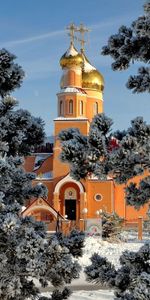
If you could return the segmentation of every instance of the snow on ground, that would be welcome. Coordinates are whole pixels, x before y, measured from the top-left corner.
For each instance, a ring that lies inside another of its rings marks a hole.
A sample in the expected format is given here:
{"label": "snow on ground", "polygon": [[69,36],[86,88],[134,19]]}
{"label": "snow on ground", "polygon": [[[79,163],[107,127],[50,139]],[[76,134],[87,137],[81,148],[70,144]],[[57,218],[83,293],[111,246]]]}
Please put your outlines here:
{"label": "snow on ground", "polygon": [[113,300],[114,298],[113,292],[111,292],[107,290],[105,291],[100,290],[96,291],[79,291],[74,293],[70,296],[69,300],[77,300],[75,299],[86,300],[90,299],[97,300]]}
{"label": "snow on ground", "polygon": [[[82,266],[82,270],[80,276],[80,278],[72,281],[71,285],[69,286],[73,292],[69,299],[70,300],[74,300],[78,299],[83,300],[112,300],[114,299],[113,292],[113,291],[106,290],[100,289],[102,288],[97,286],[97,287],[92,285],[91,283],[87,283],[85,277],[84,271],[84,267],[90,264],[90,258],[95,252],[102,256],[107,258],[108,260],[114,264],[116,268],[119,268],[120,264],[119,263],[119,259],[121,255],[125,250],[134,251],[138,251],[141,246],[142,246],[144,242],[140,242],[136,240],[132,240],[132,242],[126,242],[112,243],[105,241],[102,240],[98,237],[87,237],[85,240],[85,246],[83,252],[83,256],[78,260],[81,266]],[[51,285],[44,291],[46,292],[41,294],[47,296],[49,295],[48,291],[52,291],[52,287]]]}
{"label": "snow on ground", "polygon": [[[90,291],[81,291],[83,290],[76,292],[72,293],[72,294],[69,298],[69,300],[90,300],[88,299],[97,300],[112,300],[114,299],[113,292],[111,291],[106,290]],[[40,295],[47,296],[48,298],[49,294],[50,293],[43,293]]]}
{"label": "snow on ground", "polygon": [[119,263],[119,259],[121,255],[125,250],[134,251],[138,251],[139,249],[143,244],[144,243],[134,242],[127,242],[111,243],[107,241],[104,241],[97,237],[87,237],[85,241],[85,246],[83,252],[83,256],[79,259],[79,263],[84,267],[90,264],[90,256],[91,258],[92,254],[97,253],[102,256],[105,257],[118,268],[119,268],[120,264]]}

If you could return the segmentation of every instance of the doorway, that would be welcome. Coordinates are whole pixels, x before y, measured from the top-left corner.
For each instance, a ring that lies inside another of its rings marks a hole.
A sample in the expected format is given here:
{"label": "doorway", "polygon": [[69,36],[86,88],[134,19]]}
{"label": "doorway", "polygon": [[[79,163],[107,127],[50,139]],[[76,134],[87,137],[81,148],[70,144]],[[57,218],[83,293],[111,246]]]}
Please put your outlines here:
{"label": "doorway", "polygon": [[68,220],[76,220],[76,199],[65,199],[65,215],[67,215]]}

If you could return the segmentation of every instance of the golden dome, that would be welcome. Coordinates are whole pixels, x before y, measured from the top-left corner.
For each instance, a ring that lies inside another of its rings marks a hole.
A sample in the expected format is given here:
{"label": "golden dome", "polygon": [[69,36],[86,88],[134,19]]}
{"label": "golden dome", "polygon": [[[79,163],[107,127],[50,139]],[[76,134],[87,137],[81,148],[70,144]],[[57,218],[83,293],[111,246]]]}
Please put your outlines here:
{"label": "golden dome", "polygon": [[83,62],[83,60],[82,55],[78,53],[78,52],[75,48],[73,44],[74,43],[71,43],[69,48],[64,54],[61,58],[60,60],[60,64],[62,68],[74,66],[82,66]]}
{"label": "golden dome", "polygon": [[83,64],[82,81],[82,86],[83,88],[87,88],[94,89],[99,91],[103,91],[104,87],[104,79],[102,75],[99,71],[97,71],[95,67],[92,66],[84,54],[82,54],[83,58]]}

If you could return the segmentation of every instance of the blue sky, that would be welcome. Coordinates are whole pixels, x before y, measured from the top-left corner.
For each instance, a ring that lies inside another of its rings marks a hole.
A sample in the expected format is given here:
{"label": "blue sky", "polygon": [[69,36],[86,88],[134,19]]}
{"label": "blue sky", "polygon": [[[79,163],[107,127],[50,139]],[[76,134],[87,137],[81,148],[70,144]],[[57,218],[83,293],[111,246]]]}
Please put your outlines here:
{"label": "blue sky", "polygon": [[[29,111],[36,116],[41,116],[45,123],[46,134],[49,135],[53,134],[53,120],[57,115],[57,102],[56,93],[60,90],[59,85],[61,74],[61,69],[59,65],[59,59],[69,46],[69,39],[65,30],[66,26],[72,22],[78,25],[82,22],[91,29],[89,40],[86,46],[86,53],[90,61],[104,76],[105,80],[104,103],[105,113],[114,120],[114,129],[124,129],[128,127],[131,119],[141,114],[147,122],[149,119],[149,107],[150,103],[148,94],[135,95],[130,91],[126,89],[125,85],[129,74],[135,74],[139,64],[134,64],[128,71],[122,72],[113,72],[111,69],[111,59],[100,54],[101,47],[106,44],[110,35],[117,32],[118,28],[122,25],[130,25],[133,20],[143,13],[143,8],[144,0],[59,0],[7,0],[1,1],[0,18],[0,48],[4,47],[17,56],[17,61],[23,68],[27,75],[21,88],[13,94],[19,101],[19,106]],[[77,44],[76,48],[81,48]]]}

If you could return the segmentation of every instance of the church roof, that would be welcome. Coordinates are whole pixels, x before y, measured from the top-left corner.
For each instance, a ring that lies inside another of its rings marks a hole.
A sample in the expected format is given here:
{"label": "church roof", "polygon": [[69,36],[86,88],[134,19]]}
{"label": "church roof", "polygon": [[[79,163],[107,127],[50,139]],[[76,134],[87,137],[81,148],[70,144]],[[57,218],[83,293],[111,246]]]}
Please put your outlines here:
{"label": "church roof", "polygon": [[87,94],[85,90],[82,88],[76,87],[72,87],[68,86],[70,87],[66,87],[62,89],[61,88],[61,93],[76,93],[85,94],[86,95]]}
{"label": "church roof", "polygon": [[62,68],[67,68],[71,66],[81,66],[83,62],[83,60],[82,56],[75,48],[72,42],[71,43],[68,50],[64,53],[60,60],[60,64]]}
{"label": "church roof", "polygon": [[39,203],[39,201],[41,206],[41,203],[43,208],[44,204],[46,208],[47,207],[55,217],[59,216],[61,219],[65,219],[64,218],[55,208],[51,206],[49,202],[45,199],[41,197],[42,198],[37,198],[32,201],[27,207],[24,208],[26,209],[23,209],[21,214],[24,216],[28,215],[27,214],[27,211],[32,209],[31,208],[31,207],[35,208],[36,211],[36,205],[38,209]]}
{"label": "church roof", "polygon": [[24,166],[27,172],[34,172],[36,175],[36,180],[49,180],[53,178],[53,154],[42,153],[38,153],[31,156],[26,157],[25,164]]}
{"label": "church roof", "polygon": [[85,55],[84,52],[82,52],[83,62],[82,83],[83,88],[87,88],[96,90],[101,91],[103,91],[104,87],[104,79],[102,75],[89,61]]}

